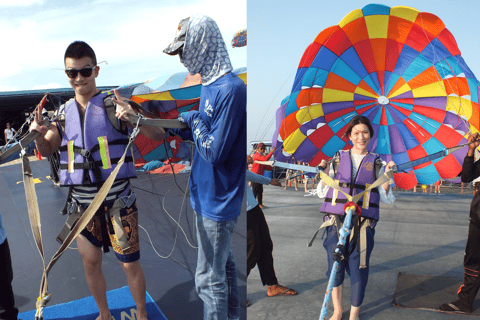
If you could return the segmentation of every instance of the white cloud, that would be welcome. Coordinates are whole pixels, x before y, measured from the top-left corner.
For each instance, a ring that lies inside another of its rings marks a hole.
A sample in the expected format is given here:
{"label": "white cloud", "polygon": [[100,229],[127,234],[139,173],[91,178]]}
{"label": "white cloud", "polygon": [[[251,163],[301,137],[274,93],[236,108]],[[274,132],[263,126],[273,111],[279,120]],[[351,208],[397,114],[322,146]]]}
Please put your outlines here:
{"label": "white cloud", "polygon": [[62,88],[62,86],[60,84],[56,83],[47,83],[49,84],[40,85],[36,85],[31,89],[34,90],[52,89],[54,89]]}
{"label": "white cloud", "polygon": [[4,85],[0,84],[0,91],[17,91],[20,89],[16,86]]}
{"label": "white cloud", "polygon": [[25,7],[30,6],[35,4],[42,5],[43,5],[44,1],[42,0],[0,0],[0,7]]}
{"label": "white cloud", "polygon": [[[246,66],[246,50],[230,48],[230,40],[235,32],[246,27],[246,0],[202,0],[179,4],[174,1],[151,1],[147,0],[127,1],[115,6],[114,11],[109,0],[96,1],[94,11],[91,2],[80,3],[60,2],[65,6],[45,7],[31,9],[17,9],[9,8],[14,14],[0,13],[0,43],[5,44],[0,52],[0,61],[3,61],[0,83],[5,84],[11,78],[22,79],[21,83],[14,83],[23,90],[30,88],[45,79],[58,83],[60,79],[42,78],[50,76],[48,70],[63,67],[63,55],[68,44],[76,40],[83,40],[90,44],[96,53],[98,61],[107,60],[109,65],[102,65],[102,72],[97,84],[101,85],[140,82],[157,76],[159,72],[176,72],[185,70],[177,58],[163,54],[162,50],[173,40],[178,22],[189,15],[197,13],[207,14],[217,21],[229,49],[234,67]],[[238,58],[244,63],[234,63]],[[0,0],[0,5],[6,0]],[[146,69],[151,72],[141,72]],[[29,0],[21,0],[25,3]]]}

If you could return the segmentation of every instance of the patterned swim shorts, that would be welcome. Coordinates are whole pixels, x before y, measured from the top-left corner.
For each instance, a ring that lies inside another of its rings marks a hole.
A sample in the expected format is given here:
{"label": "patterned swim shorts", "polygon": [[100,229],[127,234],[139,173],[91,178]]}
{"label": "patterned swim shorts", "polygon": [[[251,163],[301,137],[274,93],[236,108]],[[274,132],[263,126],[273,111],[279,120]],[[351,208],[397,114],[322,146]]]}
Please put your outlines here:
{"label": "patterned swim shorts", "polygon": [[[110,229],[107,225],[107,231],[109,235],[109,244],[113,249],[118,259],[123,262],[133,262],[139,260],[140,256],[139,236],[138,229],[138,210],[135,201],[130,208],[120,208],[120,217],[123,229],[127,240],[130,247],[124,251],[121,248],[118,244],[117,238],[115,234],[110,232]],[[80,233],[84,236],[96,247],[102,247],[102,235],[99,217],[95,216],[87,225],[85,229]],[[113,212],[110,212],[112,222],[113,224]],[[110,203],[111,205],[106,207],[111,207],[113,203]]]}

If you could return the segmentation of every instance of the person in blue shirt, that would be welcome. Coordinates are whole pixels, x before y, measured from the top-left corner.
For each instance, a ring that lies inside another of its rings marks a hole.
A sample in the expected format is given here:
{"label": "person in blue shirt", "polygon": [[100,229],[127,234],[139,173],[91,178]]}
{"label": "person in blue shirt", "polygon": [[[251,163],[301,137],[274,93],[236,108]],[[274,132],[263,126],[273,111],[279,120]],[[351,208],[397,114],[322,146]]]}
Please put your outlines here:
{"label": "person in blue shirt", "polygon": [[202,88],[198,111],[191,111],[180,115],[179,119],[187,124],[191,130],[174,131],[184,139],[195,141],[196,149],[193,160],[190,181],[190,202],[196,213],[198,246],[198,254],[195,281],[197,293],[204,303],[204,319],[239,319],[239,308],[235,264],[232,249],[232,235],[241,211],[245,187],[246,143],[246,84],[232,72],[232,66],[220,31],[214,20],[205,15],[194,15],[180,21],[175,39],[163,52],[172,55],[179,55],[182,63],[188,70],[191,75],[200,74],[202,81]]}
{"label": "person in blue shirt", "polygon": [[12,287],[13,273],[10,251],[6,233],[4,227],[3,229],[1,214],[0,216],[0,319],[5,320],[17,320],[18,310],[15,306],[14,296]]}
{"label": "person in blue shirt", "polygon": [[[267,285],[267,296],[270,297],[285,295],[298,295],[297,291],[279,284],[276,275],[274,267],[273,250],[273,243],[270,234],[268,225],[263,212],[256,199],[251,188],[246,187],[247,211],[247,277],[252,269],[257,266],[259,271],[261,280],[263,285]],[[269,184],[277,186],[281,186],[279,179],[272,179],[262,175],[259,175],[251,171],[247,170],[246,179],[250,182],[254,182],[264,184]],[[253,158],[247,155],[247,164],[253,163]],[[248,307],[252,304],[247,300],[246,306]]]}

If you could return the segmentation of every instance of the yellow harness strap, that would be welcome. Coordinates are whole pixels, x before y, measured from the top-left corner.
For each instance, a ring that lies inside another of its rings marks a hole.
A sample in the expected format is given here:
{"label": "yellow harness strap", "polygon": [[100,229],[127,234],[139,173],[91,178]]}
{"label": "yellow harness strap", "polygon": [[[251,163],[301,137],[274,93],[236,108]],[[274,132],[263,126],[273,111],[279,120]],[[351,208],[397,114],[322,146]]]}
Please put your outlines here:
{"label": "yellow harness strap", "polygon": [[353,201],[352,198],[353,200],[352,196],[346,193],[339,187],[338,182],[337,182],[330,177],[330,176],[326,174],[322,171],[320,171],[320,176],[324,183],[330,187],[334,189],[334,191],[337,191],[337,195],[338,197],[338,192],[340,192],[345,195],[348,201]]}
{"label": "yellow harness strap", "polygon": [[[367,268],[366,267],[367,242],[366,233],[367,227],[371,227],[372,220],[368,218],[360,218],[360,238],[358,242],[357,247],[360,253],[360,264],[359,269]],[[352,241],[354,237],[359,235],[355,235],[355,228],[353,228],[351,233],[350,236],[350,241]]]}
{"label": "yellow harness strap", "polygon": [[336,206],[336,200],[338,196],[338,190],[340,189],[339,186],[339,180],[334,180],[334,186],[337,186],[335,187],[334,188],[332,199],[331,205],[334,206]]}
{"label": "yellow harness strap", "polygon": [[363,198],[363,203],[362,207],[363,209],[367,209],[369,208],[369,204],[371,189],[369,189],[370,184],[366,183],[365,186],[367,191],[368,190],[370,191],[365,192]]}
{"label": "yellow harness strap", "polygon": [[[111,214],[111,218],[115,233],[114,237],[117,239],[116,243],[122,250],[122,252],[130,248],[130,244],[129,244],[121,221],[120,212],[121,208],[120,201],[116,200],[113,205],[112,208],[109,209]],[[113,240],[111,245],[115,245]]]}
{"label": "yellow harness strap", "polygon": [[340,229],[341,226],[339,221],[336,216],[337,215],[332,215],[329,220],[325,221],[314,233],[314,234],[309,242],[308,241],[307,247],[311,247],[319,232],[324,228],[334,225],[337,227],[337,234]]}

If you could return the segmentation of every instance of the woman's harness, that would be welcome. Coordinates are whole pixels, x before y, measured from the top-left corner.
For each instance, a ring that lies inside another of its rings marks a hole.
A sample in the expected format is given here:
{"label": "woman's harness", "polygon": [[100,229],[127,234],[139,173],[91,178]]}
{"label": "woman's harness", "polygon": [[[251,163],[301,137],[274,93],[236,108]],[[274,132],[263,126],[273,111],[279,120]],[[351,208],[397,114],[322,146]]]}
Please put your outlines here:
{"label": "woman's harness", "polygon": [[[349,240],[354,242],[352,247],[357,249],[360,253],[360,269],[366,268],[367,239],[366,232],[368,227],[374,227],[377,221],[360,215],[355,215],[352,222],[353,228],[353,232],[350,233]],[[320,176],[325,184],[334,189],[334,196],[331,202],[335,202],[336,195],[340,192],[344,194],[347,198],[347,202],[350,201],[356,203],[363,198],[363,208],[368,208],[369,204],[369,194],[375,188],[390,180],[393,176],[393,171],[386,172],[373,183],[373,184],[365,186],[365,190],[353,197],[342,190],[337,180],[333,180],[330,176],[321,171]],[[320,227],[315,231],[310,241],[308,242],[307,247],[311,247],[319,232],[323,229],[332,226],[336,226],[337,236],[343,224],[340,220],[340,216],[335,214],[329,214],[324,216],[324,221]],[[375,173],[377,177],[382,163],[379,162],[375,164]],[[336,173],[336,166],[339,163],[334,163],[334,170]]]}

